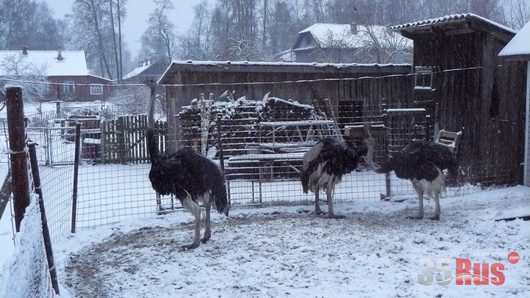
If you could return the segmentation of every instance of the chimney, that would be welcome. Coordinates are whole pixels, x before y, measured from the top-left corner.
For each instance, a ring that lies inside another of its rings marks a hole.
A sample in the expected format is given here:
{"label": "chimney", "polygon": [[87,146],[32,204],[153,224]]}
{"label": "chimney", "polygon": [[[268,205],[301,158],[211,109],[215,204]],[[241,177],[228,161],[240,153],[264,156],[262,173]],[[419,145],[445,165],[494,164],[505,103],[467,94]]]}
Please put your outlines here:
{"label": "chimney", "polygon": [[58,51],[57,60],[60,61],[64,60],[64,57],[62,55],[62,51],[59,49]]}
{"label": "chimney", "polygon": [[23,46],[22,49],[22,54],[24,55],[28,55],[28,47],[27,46]]}
{"label": "chimney", "polygon": [[350,25],[350,30],[352,34],[357,34],[357,23],[355,22],[351,22]]}

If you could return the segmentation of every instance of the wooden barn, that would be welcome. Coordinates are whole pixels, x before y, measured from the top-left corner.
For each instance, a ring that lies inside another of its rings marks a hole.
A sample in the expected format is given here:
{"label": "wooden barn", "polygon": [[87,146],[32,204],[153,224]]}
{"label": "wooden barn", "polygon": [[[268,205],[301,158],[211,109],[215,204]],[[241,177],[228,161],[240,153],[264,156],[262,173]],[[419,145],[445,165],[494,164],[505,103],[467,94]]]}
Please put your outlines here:
{"label": "wooden barn", "polygon": [[[382,98],[388,98],[388,102],[397,107],[406,106],[408,101],[412,101],[412,87],[411,64],[340,64],[306,63],[250,62],[189,61],[187,62],[173,62],[159,80],[159,84],[165,86],[169,112],[173,109],[175,116],[184,105],[189,105],[192,99],[199,97],[201,93],[207,94],[213,93],[215,98],[227,90],[235,91],[235,98],[244,96],[248,99],[259,100],[267,93],[275,97],[295,100],[303,104],[312,104],[314,100],[329,99],[335,115],[344,119],[356,116],[362,120],[371,121],[378,116],[380,120],[382,113]],[[176,132],[170,132],[170,139],[180,139]],[[169,127],[176,127],[178,123],[169,123]],[[169,121],[174,121],[170,116]]]}
{"label": "wooden barn", "polygon": [[459,14],[405,24],[391,27],[406,37],[414,40],[413,67],[415,75],[414,93],[418,105],[427,107],[433,113],[437,128],[453,131],[462,131],[463,135],[459,158],[462,169],[467,177],[476,177],[473,182],[492,183],[520,183],[521,179],[524,143],[524,108],[525,68],[523,63],[500,60],[497,55],[515,34],[513,30],[482,17],[472,14]]}
{"label": "wooden barn", "polygon": [[525,131],[524,173],[523,185],[530,186],[530,147],[529,149],[530,139],[530,41],[530,21],[516,35],[499,54],[500,57],[508,60],[519,61],[524,61],[527,63],[526,86]]}

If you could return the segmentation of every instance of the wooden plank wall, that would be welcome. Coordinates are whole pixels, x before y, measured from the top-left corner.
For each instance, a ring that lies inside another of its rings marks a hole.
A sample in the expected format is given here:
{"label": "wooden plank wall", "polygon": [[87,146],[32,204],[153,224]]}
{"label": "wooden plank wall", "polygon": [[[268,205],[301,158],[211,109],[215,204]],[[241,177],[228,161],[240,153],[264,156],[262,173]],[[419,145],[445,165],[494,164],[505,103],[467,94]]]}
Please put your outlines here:
{"label": "wooden plank wall", "polygon": [[[147,153],[146,139],[145,139],[147,128],[147,115],[137,115],[135,116],[121,116],[114,120],[107,121],[103,121],[101,125],[101,139],[100,158],[103,163],[144,163],[149,161],[149,157]],[[164,152],[166,147],[167,123],[160,121],[155,121],[155,134],[158,138],[159,151]]]}
{"label": "wooden plank wall", "polygon": [[463,131],[463,136],[460,151],[459,160],[465,176],[470,177],[472,182],[495,183],[512,183],[519,181],[521,173],[520,164],[522,160],[524,138],[523,134],[524,130],[524,99],[521,95],[524,82],[524,76],[517,75],[517,67],[499,66],[497,70],[494,96],[498,102],[498,114],[490,114],[491,106],[495,100],[485,100],[481,96],[481,84],[482,69],[447,72],[441,74],[442,79],[441,97],[439,98],[440,112],[439,118],[440,128],[452,131]]}

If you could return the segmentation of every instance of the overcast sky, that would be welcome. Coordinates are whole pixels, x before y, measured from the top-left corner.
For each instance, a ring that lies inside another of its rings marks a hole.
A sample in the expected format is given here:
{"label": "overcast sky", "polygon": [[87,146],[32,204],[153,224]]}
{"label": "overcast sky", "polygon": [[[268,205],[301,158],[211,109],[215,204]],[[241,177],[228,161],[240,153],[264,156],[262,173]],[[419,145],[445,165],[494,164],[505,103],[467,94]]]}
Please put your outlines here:
{"label": "overcast sky", "polygon": [[[124,38],[128,45],[134,59],[140,47],[140,38],[147,27],[146,18],[147,20],[149,14],[154,10],[154,5],[152,0],[127,0],[127,16],[122,27]],[[172,0],[176,9],[171,14],[172,21],[177,28],[177,32],[185,32],[191,24],[193,18],[192,11],[193,6],[199,3],[201,0]],[[56,17],[61,17],[71,12],[71,8],[74,0],[42,0],[48,3],[51,9],[53,10]]]}

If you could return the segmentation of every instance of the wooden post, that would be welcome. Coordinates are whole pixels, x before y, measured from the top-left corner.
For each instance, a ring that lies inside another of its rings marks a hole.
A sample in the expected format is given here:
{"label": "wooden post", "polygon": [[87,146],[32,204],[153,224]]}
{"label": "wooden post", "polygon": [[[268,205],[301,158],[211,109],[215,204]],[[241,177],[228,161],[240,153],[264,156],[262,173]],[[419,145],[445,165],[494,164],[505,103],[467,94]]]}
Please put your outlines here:
{"label": "wooden post", "polygon": [[124,117],[118,117],[116,120],[117,145],[119,163],[120,162],[122,164],[126,164],[126,155],[125,136],[125,132]]}
{"label": "wooden post", "polygon": [[222,135],[221,126],[221,122],[222,118],[220,116],[218,117],[217,118],[216,124],[217,128],[217,143],[219,151],[220,166],[223,173],[224,175],[225,169],[224,160],[224,156],[222,140],[221,133]]}
{"label": "wooden post", "polygon": [[20,232],[20,227],[26,208],[30,202],[28,172],[26,153],[27,152],[25,130],[25,125],[22,95],[22,87],[8,87],[6,90],[6,102],[10,153],[12,180],[12,188],[14,204],[15,222],[16,232]]}
{"label": "wooden post", "polygon": [[36,153],[35,143],[31,142],[29,145],[29,151],[31,168],[35,192],[38,196],[40,213],[41,215],[41,220],[43,235],[44,245],[47,259],[48,267],[50,274],[52,285],[56,295],[60,295],[59,290],[57,275],[56,270],[54,263],[53,251],[51,241],[43,199],[43,195],[41,187],[40,175],[38,167],[38,163]]}
{"label": "wooden post", "polygon": [[167,136],[168,141],[167,143],[168,147],[167,148],[167,152],[170,153],[176,152],[178,148],[177,139],[177,125],[175,117],[176,113],[176,102],[175,93],[173,89],[179,87],[167,87],[167,123],[168,127]]}
{"label": "wooden post", "polygon": [[76,221],[77,201],[78,179],[78,174],[80,159],[80,153],[81,149],[80,142],[81,137],[80,128],[80,123],[76,123],[75,134],[75,153],[74,162],[73,185],[72,205],[71,220],[71,233],[76,233]]}

